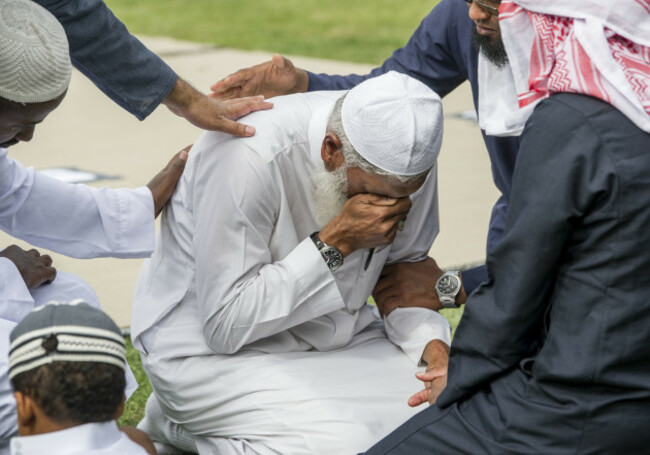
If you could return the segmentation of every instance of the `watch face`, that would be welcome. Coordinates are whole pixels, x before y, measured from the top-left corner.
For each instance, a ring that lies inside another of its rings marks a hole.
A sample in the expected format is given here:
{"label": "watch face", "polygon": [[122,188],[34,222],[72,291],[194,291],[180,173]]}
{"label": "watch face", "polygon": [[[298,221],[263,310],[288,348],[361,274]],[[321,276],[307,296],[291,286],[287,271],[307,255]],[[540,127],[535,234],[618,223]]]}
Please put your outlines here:
{"label": "watch face", "polygon": [[446,274],[441,277],[436,286],[439,293],[443,295],[455,295],[459,289],[460,285],[460,280],[457,276],[450,274]]}
{"label": "watch face", "polygon": [[330,269],[334,270],[341,266],[343,262],[343,258],[341,252],[337,249],[333,247],[329,247],[322,250],[321,249],[321,253],[327,264]]}

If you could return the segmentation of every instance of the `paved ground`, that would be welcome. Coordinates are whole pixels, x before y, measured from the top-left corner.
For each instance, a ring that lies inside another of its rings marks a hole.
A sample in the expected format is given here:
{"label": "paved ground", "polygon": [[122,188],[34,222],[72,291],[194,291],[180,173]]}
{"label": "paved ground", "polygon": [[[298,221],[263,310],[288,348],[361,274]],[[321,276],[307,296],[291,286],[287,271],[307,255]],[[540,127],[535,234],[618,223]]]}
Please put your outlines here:
{"label": "paved ground", "polygon": [[[37,130],[33,142],[13,147],[9,155],[38,170],[56,167],[73,167],[119,178],[92,183],[97,186],[134,187],[146,184],[174,153],[197,138],[201,132],[161,107],[142,123],[115,105],[80,74],[75,72],[66,100]],[[431,252],[443,268],[483,260],[487,226],[491,208],[498,194],[492,182],[489,161],[479,130],[474,121],[461,118],[461,114],[473,109],[469,87],[465,84],[444,99],[445,135],[439,166],[441,232]],[[146,44],[165,59],[177,72],[203,90],[207,90],[210,84],[237,69],[268,60],[271,54],[264,52],[245,52],[226,49],[218,49],[160,38],[143,38]],[[109,259],[77,260],[53,254],[56,268],[81,275],[94,287],[104,307],[121,326],[129,326],[132,294],[142,260]],[[313,71],[341,74],[366,72],[370,66],[298,57],[291,57],[296,65]],[[0,232],[0,245],[19,243]]]}

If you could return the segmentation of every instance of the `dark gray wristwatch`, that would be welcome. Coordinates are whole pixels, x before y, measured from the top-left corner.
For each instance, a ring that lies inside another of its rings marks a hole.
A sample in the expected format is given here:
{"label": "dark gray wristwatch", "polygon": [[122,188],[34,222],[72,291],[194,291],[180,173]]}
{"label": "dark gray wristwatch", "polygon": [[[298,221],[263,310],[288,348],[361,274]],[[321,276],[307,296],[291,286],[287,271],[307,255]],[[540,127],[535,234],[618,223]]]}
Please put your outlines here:
{"label": "dark gray wristwatch", "polygon": [[456,303],[456,298],[460,291],[462,286],[462,282],[460,276],[460,272],[456,271],[447,271],[436,281],[435,289],[440,302],[444,308],[458,308],[461,306]]}
{"label": "dark gray wristwatch", "polygon": [[316,246],[327,265],[331,271],[338,269],[344,262],[343,256],[340,250],[336,247],[325,244],[318,236],[319,232],[314,232],[310,237]]}

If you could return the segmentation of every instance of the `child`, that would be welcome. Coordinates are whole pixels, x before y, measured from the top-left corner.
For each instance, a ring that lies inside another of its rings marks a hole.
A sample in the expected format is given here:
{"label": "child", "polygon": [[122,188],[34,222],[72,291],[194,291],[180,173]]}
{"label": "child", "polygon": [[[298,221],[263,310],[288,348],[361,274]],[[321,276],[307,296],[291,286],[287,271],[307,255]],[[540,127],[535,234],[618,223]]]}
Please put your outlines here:
{"label": "child", "polygon": [[125,369],[126,363],[124,340],[118,327],[106,314],[82,301],[76,301],[69,304],[51,303],[33,311],[15,327],[10,336],[9,375],[17,404],[19,437],[11,439],[11,455],[115,454],[126,455],[156,455],[152,443],[144,433],[132,429],[127,432],[138,444],[132,441],[126,433],[119,430],[115,420],[120,416],[124,406]]}

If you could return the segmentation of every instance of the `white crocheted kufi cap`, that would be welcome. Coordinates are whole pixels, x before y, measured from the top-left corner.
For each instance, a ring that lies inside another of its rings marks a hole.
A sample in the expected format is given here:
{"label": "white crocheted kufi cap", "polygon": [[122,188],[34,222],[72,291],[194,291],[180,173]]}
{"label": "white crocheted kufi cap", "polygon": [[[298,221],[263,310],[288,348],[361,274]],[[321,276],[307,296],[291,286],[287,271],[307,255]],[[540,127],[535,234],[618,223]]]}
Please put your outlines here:
{"label": "white crocheted kufi cap", "polygon": [[23,103],[34,103],[50,101],[64,93],[69,84],[71,76],[71,64],[69,54],[68,42],[63,28],[54,16],[42,7],[29,0],[1,0],[0,5],[0,97],[11,101]]}
{"label": "white crocheted kufi cap", "polygon": [[440,97],[423,83],[402,73],[392,71],[383,75],[367,80],[350,90],[343,103],[341,113],[343,127],[351,143],[358,153],[369,162],[379,168],[391,173],[405,176],[416,175],[426,171],[434,165],[441,146],[443,130],[443,117]]}

